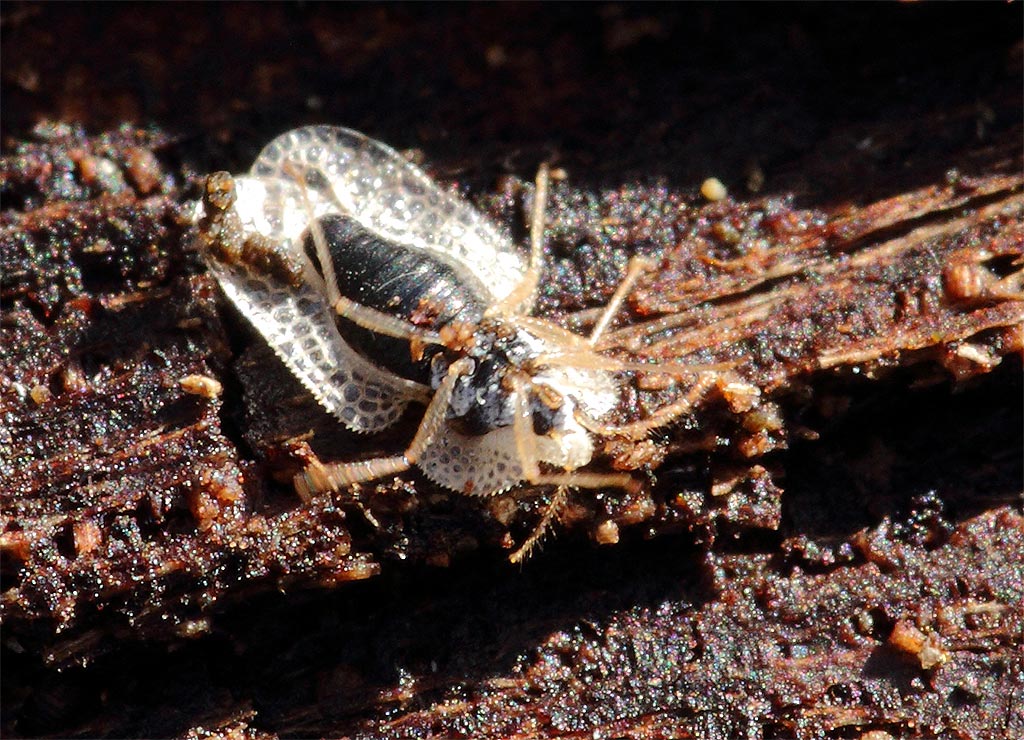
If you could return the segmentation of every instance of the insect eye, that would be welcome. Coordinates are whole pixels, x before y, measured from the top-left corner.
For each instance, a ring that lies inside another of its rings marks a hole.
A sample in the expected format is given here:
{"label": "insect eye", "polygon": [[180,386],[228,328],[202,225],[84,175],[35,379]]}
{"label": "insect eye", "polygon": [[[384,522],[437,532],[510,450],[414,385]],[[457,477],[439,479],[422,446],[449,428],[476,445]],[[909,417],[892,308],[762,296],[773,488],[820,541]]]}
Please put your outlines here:
{"label": "insect eye", "polygon": [[563,408],[563,400],[560,394],[545,385],[537,385],[531,394],[530,402],[534,431],[536,435],[547,435],[554,429],[564,426],[565,415]]}

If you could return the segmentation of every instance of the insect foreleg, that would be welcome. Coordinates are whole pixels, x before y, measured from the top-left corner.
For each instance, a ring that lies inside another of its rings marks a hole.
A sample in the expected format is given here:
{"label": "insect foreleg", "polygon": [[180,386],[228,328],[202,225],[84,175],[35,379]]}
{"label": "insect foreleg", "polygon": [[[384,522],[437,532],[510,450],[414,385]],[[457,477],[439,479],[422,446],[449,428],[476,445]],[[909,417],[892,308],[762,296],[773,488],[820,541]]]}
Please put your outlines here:
{"label": "insect foreleg", "polygon": [[552,496],[545,512],[541,519],[527,538],[509,557],[509,561],[513,563],[519,563],[528,558],[541,539],[551,526],[552,522],[557,519],[560,512],[565,504],[568,491],[568,486],[558,486]]}
{"label": "insect foreleg", "polygon": [[513,426],[524,479],[529,483],[535,485],[553,485],[583,488],[603,488],[610,487],[631,490],[639,484],[631,475],[624,473],[588,473],[575,470],[553,473],[546,473],[541,471],[537,453],[537,447],[532,426],[532,417],[523,381],[513,380],[516,396],[516,412],[513,418]]}
{"label": "insect foreleg", "polygon": [[290,161],[285,161],[282,165],[282,171],[294,180],[299,189],[310,226],[310,231],[323,278],[325,291],[329,300],[332,304],[341,298],[326,238],[322,228],[316,216],[307,188],[304,172],[298,165]]}
{"label": "insect foreleg", "polygon": [[557,517],[565,504],[569,487],[594,488],[614,487],[634,491],[641,483],[628,474],[582,473],[574,470],[551,474],[543,473],[540,469],[525,382],[517,378],[512,378],[513,388],[516,395],[513,425],[520,462],[524,477],[528,483],[535,485],[553,485],[557,486],[544,514],[525,541],[508,557],[511,562],[517,563],[526,559]]}

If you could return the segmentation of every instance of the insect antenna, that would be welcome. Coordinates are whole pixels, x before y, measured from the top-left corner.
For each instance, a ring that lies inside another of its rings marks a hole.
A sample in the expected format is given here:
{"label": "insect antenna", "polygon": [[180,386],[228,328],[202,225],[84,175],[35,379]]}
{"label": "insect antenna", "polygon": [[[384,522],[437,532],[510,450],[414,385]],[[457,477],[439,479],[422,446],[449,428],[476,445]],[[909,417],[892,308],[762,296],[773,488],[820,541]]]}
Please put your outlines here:
{"label": "insect antenna", "polygon": [[545,222],[545,211],[547,202],[549,181],[549,169],[547,163],[541,163],[536,176],[534,197],[532,206],[530,230],[530,263],[522,279],[509,294],[487,311],[486,316],[506,316],[532,312],[543,263],[543,238]]}
{"label": "insect antenna", "polygon": [[595,346],[607,327],[614,318],[628,294],[632,289],[642,273],[654,267],[653,261],[644,257],[635,256],[630,259],[625,275],[592,329],[588,342],[591,347]]}
{"label": "insect antenna", "polygon": [[733,369],[742,363],[738,361],[726,361],[719,363],[685,364],[656,361],[650,363],[621,360],[593,351],[567,351],[541,355],[534,361],[537,366],[571,367],[586,370],[601,370],[611,372],[627,372],[660,375],[672,378],[682,378]]}

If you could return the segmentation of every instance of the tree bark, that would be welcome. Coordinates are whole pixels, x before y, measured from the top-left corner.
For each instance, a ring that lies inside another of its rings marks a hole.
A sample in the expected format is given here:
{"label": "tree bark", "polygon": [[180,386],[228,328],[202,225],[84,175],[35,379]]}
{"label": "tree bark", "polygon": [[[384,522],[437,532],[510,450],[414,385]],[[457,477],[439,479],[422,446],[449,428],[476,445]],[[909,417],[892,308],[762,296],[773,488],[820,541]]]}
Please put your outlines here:
{"label": "tree bark", "polygon": [[[412,6],[112,6],[95,9],[23,4],[4,9],[0,400],[0,522],[3,731],[6,736],[640,737],[1024,737],[1024,550],[1021,351],[1024,343],[1021,7],[790,7],[460,6],[434,12]],[[617,411],[623,424],[650,416],[694,389],[692,409],[639,441],[604,438],[595,469],[632,470],[646,482],[639,492],[573,490],[552,532],[522,568],[505,561],[543,517],[552,491],[522,487],[487,500],[442,491],[415,472],[303,503],[287,482],[304,455],[337,461],[403,450],[420,411],[373,438],[349,434],[324,414],[222,298],[189,237],[191,207],[206,171],[246,169],[258,148],[279,132],[314,120],[351,126],[409,152],[443,183],[457,188],[517,239],[525,235],[532,173],[541,160],[560,170],[549,205],[541,316],[583,333],[610,298],[633,254],[653,260],[609,331],[604,352],[654,366],[717,367],[672,379],[632,373]],[[728,187],[721,200],[700,194],[711,174]]]}

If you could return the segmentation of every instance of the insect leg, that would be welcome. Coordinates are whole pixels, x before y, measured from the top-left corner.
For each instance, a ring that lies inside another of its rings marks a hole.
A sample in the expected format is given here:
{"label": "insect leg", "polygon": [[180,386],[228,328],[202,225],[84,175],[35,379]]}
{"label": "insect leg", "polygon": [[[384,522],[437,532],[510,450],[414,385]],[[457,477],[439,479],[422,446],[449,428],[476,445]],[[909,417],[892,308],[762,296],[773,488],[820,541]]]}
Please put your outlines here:
{"label": "insect leg", "polygon": [[468,358],[461,358],[449,367],[447,375],[435,393],[424,414],[423,418],[409,447],[402,455],[345,463],[324,464],[316,462],[294,477],[293,482],[301,498],[305,500],[316,494],[336,490],[356,483],[360,483],[405,471],[418,461],[423,452],[433,439],[444,421],[450,399],[457,379],[471,369],[472,361]]}
{"label": "insect leg", "polygon": [[549,169],[547,163],[541,163],[535,181],[535,191],[531,216],[530,233],[530,263],[527,275],[530,283],[529,288],[529,293],[531,304],[528,308],[532,310],[532,299],[538,283],[543,262],[543,239],[545,223],[545,212],[547,204],[549,179]]}
{"label": "insect leg", "polygon": [[365,329],[388,336],[409,341],[417,341],[427,344],[442,345],[443,341],[439,334],[421,328],[415,325],[372,308],[355,302],[343,296],[339,296],[334,303],[334,308],[339,315]]}
{"label": "insect leg", "polygon": [[594,488],[615,487],[633,491],[642,484],[628,474],[602,474],[567,471],[562,473],[546,474],[540,470],[525,384],[520,378],[511,378],[516,396],[513,424],[517,448],[524,477],[528,483],[536,485],[553,485],[558,486],[543,516],[529,536],[509,557],[511,562],[518,563],[526,559],[554,521],[565,504],[569,487]]}
{"label": "insect leg", "polygon": [[581,410],[577,409],[575,417],[584,428],[597,435],[609,437],[616,436],[634,440],[642,439],[650,431],[670,423],[692,409],[694,404],[711,386],[717,377],[714,373],[703,373],[691,390],[682,398],[658,410],[646,418],[633,423],[621,425],[607,425],[589,417]]}
{"label": "insect leg", "polygon": [[1011,300],[1024,300],[1024,268],[1016,270],[1005,277],[995,282],[993,286],[987,292],[991,295],[1000,298]]}
{"label": "insect leg", "polygon": [[310,226],[310,231],[316,250],[317,260],[320,266],[324,281],[324,285],[329,301],[333,304],[341,297],[329,250],[325,236],[318,220],[308,193],[303,170],[296,164],[290,161],[285,161],[282,165],[282,170],[298,184]]}
{"label": "insect leg", "polygon": [[547,201],[549,178],[549,168],[545,162],[539,168],[536,178],[530,228],[530,241],[531,249],[529,266],[519,284],[504,298],[487,312],[488,316],[528,313],[532,310],[543,264],[543,237],[545,221],[544,216]]}

